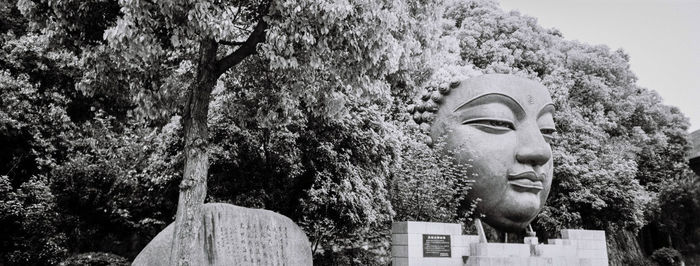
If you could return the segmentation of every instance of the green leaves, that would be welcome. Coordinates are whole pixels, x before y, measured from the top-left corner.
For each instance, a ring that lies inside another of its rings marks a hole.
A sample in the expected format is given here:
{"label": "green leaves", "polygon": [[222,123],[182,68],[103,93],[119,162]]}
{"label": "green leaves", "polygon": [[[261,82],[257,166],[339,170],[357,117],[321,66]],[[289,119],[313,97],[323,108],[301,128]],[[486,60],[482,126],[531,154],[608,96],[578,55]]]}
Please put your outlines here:
{"label": "green leaves", "polygon": [[467,202],[466,196],[471,186],[467,181],[464,174],[470,172],[471,165],[459,165],[448,155],[441,152],[441,143],[435,147],[429,147],[417,138],[423,134],[415,130],[403,129],[413,134],[403,136],[398,140],[401,144],[401,152],[391,170],[389,195],[391,199],[393,211],[397,214],[393,217],[393,221],[421,221],[444,222],[464,222],[468,225],[477,202]]}
{"label": "green leaves", "polygon": [[48,186],[48,182],[44,176],[35,176],[26,182],[22,183],[18,188],[14,189],[8,176],[0,176],[0,223],[1,227],[0,231],[4,237],[2,248],[4,252],[0,258],[0,262],[11,264],[57,264],[60,257],[67,253],[64,244],[66,236],[58,231],[58,218],[54,196]]}
{"label": "green leaves", "polygon": [[414,51],[417,43],[424,41],[414,35],[430,35],[421,28],[413,28],[421,19],[423,24],[434,17],[421,18],[423,14],[431,15],[433,8],[421,9],[421,11],[410,10],[407,6],[414,4],[410,1],[389,3],[373,1],[330,2],[282,1],[273,5],[268,20],[270,26],[267,35],[267,42],[260,46],[262,56],[270,61],[270,68],[285,71],[293,71],[294,75],[307,80],[304,84],[313,84],[292,90],[316,95],[315,99],[330,98],[338,98],[329,92],[336,91],[342,93],[349,101],[375,99],[388,95],[388,86],[382,80],[387,75],[414,68]]}
{"label": "green leaves", "polygon": [[266,14],[266,10],[261,7],[267,4],[254,1],[250,2],[246,1],[218,2],[190,0],[181,0],[177,1],[121,1],[121,11],[124,15],[117,20],[116,25],[106,30],[103,37],[115,48],[125,48],[124,52],[131,54],[135,57],[151,57],[156,56],[170,49],[186,49],[194,45],[201,40],[212,39],[216,41],[241,42],[245,40],[252,31],[259,17]]}

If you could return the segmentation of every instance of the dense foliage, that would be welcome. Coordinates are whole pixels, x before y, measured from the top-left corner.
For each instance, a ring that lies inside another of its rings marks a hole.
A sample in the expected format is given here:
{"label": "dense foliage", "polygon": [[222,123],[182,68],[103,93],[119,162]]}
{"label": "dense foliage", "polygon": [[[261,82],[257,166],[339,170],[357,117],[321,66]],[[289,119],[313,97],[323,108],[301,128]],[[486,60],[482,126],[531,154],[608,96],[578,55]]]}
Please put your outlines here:
{"label": "dense foliage", "polygon": [[550,89],[557,107],[556,120],[559,134],[554,143],[555,177],[548,205],[533,226],[545,236],[554,236],[560,228],[638,229],[653,222],[672,236],[674,243],[691,245],[698,222],[697,182],[687,175],[685,160],[687,121],[676,108],[664,105],[655,91],[637,86],[625,52],[566,40],[558,30],[541,28],[533,18],[505,12],[492,1],[224,1],[183,1],[183,6],[147,1],[69,1],[19,0],[0,3],[0,228],[0,264],[56,264],[73,255],[90,252],[108,252],[132,259],[153,236],[173,220],[184,163],[182,114],[187,90],[197,75],[198,40],[203,36],[224,42],[218,56],[224,56],[253,29],[256,16],[266,13],[267,35],[256,51],[217,79],[212,96],[208,120],[210,151],[207,202],[227,202],[243,206],[270,209],[292,218],[309,236],[318,264],[386,264],[389,250],[388,229],[392,220],[468,221],[474,203],[461,201],[469,187],[458,177],[463,168],[433,153],[405,110],[423,86],[485,73],[514,73],[540,80]]}
{"label": "dense foliage", "polygon": [[[697,254],[700,254],[700,217],[696,214],[700,213],[700,178],[690,173],[685,178],[663,187],[658,196],[658,201],[651,204],[649,216],[653,217],[651,224],[660,228],[668,237],[668,241],[665,245],[671,246],[685,254],[695,254],[695,260],[698,260]],[[689,260],[687,264],[693,264]]]}
{"label": "dense foliage", "polygon": [[651,256],[651,259],[656,262],[660,265],[665,266],[669,266],[682,265],[681,262],[682,260],[680,252],[672,248],[665,248],[667,247],[656,250]]}
{"label": "dense foliage", "polygon": [[126,259],[122,257],[112,254],[108,253],[94,252],[89,252],[75,255],[70,257],[64,261],[59,265],[64,266],[123,266],[130,265],[130,262]]}

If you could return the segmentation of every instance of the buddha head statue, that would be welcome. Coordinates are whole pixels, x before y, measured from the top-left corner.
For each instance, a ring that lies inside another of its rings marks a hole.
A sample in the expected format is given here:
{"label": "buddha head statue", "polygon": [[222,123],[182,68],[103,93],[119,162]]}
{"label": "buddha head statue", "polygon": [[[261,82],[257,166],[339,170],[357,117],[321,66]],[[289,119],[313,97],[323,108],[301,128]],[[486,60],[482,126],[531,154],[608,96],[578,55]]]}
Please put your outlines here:
{"label": "buddha head statue", "polygon": [[495,74],[488,74],[449,84],[442,85],[437,88],[430,88],[419,104],[412,108],[413,118],[430,137],[434,141],[443,141],[442,149],[458,163],[469,165],[470,172],[464,173],[464,177],[473,181],[472,189],[468,192],[467,199],[472,200],[480,199],[476,211],[483,216],[482,220],[494,228],[508,232],[521,231],[534,219],[544,205],[550,190],[553,172],[552,153],[550,145],[555,129],[553,118],[554,106],[548,90],[539,82],[511,75]]}

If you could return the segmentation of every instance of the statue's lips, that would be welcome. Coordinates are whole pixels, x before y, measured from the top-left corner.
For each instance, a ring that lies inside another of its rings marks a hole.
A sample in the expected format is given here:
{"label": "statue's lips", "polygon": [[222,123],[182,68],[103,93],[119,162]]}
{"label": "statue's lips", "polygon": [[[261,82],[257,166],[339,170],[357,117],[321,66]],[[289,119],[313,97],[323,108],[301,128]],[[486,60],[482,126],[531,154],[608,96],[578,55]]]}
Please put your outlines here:
{"label": "statue's lips", "polygon": [[522,173],[508,176],[508,182],[509,184],[518,188],[533,192],[538,192],[544,188],[543,186],[544,176],[542,175],[537,175],[535,172],[529,171]]}

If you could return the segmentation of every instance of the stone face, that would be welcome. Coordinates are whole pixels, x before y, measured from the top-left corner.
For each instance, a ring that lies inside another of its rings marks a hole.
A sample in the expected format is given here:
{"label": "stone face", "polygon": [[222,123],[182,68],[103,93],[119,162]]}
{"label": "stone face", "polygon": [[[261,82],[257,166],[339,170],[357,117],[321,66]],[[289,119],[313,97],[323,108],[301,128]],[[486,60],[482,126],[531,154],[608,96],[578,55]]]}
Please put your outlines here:
{"label": "stone face", "polygon": [[[199,234],[197,247],[201,247],[193,260],[195,265],[312,265],[312,255],[308,239],[301,229],[287,217],[267,210],[245,208],[223,203],[204,204],[203,221]],[[134,260],[133,265],[169,265],[169,258],[173,236],[174,224],[170,224],[149,243]]]}
{"label": "stone face", "polygon": [[553,165],[550,143],[555,126],[553,119],[554,106],[548,90],[538,82],[511,75],[491,74],[469,79],[461,82],[442,98],[433,123],[430,127],[431,139],[444,141],[446,154],[454,159],[456,163],[468,166],[471,171],[464,174],[465,178],[475,181],[467,196],[470,200],[481,199],[477,206],[477,211],[486,216],[482,219],[488,224],[502,231],[520,231],[530,223],[543,207],[551,186]]}
{"label": "stone face", "polygon": [[392,223],[392,234],[422,234],[426,233],[435,234],[461,234],[462,228],[460,224],[447,223],[429,222],[403,221],[405,222],[396,222]]}

